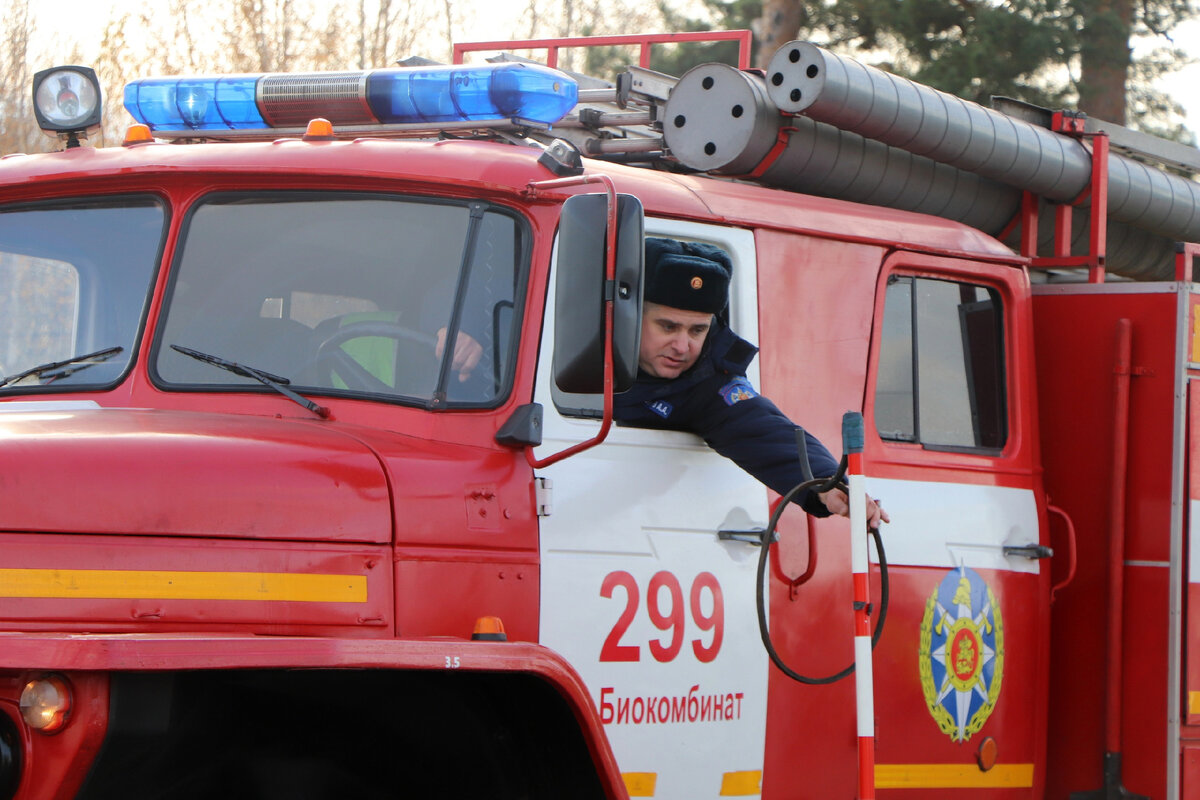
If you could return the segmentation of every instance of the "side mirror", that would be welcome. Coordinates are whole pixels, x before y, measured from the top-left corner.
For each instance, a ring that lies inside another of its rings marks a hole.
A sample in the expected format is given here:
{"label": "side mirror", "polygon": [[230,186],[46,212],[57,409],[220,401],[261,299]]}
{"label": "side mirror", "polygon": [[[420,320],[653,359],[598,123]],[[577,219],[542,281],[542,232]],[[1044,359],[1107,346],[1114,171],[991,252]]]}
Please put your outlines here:
{"label": "side mirror", "polygon": [[595,394],[603,391],[606,292],[611,291],[614,301],[613,348],[613,372],[614,392],[623,392],[632,386],[637,374],[640,343],[644,260],[643,209],[639,199],[629,195],[618,195],[615,279],[611,287],[606,287],[606,228],[608,195],[603,194],[574,195],[564,202],[560,222],[557,264],[553,369],[555,383],[564,393]]}

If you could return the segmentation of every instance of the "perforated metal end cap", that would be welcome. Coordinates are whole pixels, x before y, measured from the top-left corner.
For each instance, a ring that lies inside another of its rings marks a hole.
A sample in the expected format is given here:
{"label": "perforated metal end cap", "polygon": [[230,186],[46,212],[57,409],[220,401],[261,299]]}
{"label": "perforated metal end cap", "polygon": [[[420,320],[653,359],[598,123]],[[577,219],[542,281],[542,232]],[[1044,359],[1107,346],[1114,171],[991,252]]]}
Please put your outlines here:
{"label": "perforated metal end cap", "polygon": [[766,84],[769,97],[781,111],[788,113],[798,113],[807,108],[819,95],[824,84],[827,66],[823,50],[809,42],[794,41],[786,44],[777,51],[769,62],[766,74]]}
{"label": "perforated metal end cap", "polygon": [[701,65],[687,72],[671,91],[665,110],[663,122],[664,140],[672,155],[685,165],[697,170],[742,173],[750,172],[770,150],[776,140],[782,122],[778,112],[768,98],[761,81],[757,76],[739,71],[728,65],[714,63]]}

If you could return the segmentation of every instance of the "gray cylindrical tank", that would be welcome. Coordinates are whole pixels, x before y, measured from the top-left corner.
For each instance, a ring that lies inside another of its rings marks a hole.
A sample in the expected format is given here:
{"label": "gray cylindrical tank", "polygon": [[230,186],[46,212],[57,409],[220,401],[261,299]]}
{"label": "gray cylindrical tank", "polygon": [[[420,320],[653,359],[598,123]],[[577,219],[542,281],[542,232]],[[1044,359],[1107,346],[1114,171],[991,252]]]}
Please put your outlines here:
{"label": "gray cylindrical tank", "polygon": [[[688,71],[671,91],[663,118],[664,141],[670,153],[683,164],[696,170],[741,177],[758,170],[756,182],[800,192],[936,215],[958,221],[997,236],[1019,211],[1021,192],[1016,188],[805,117],[785,117],[778,112],[761,77],[723,64],[705,64]],[[1172,242],[1120,224],[1109,223],[1109,271],[1143,279],[1168,279],[1173,273]],[[793,130],[787,131],[786,146],[768,166],[763,164],[785,126]],[[1076,212],[1074,242],[1086,241],[1086,210]],[[1040,227],[1042,255],[1050,254],[1051,227],[1047,216]]]}
{"label": "gray cylindrical tank", "polygon": [[1021,203],[1019,190],[804,117],[788,118],[781,115],[770,100],[761,77],[723,64],[704,64],[688,71],[671,91],[663,116],[664,141],[673,156],[689,168],[732,175],[746,175],[759,167],[776,142],[783,126],[791,128],[784,151],[756,178],[759,182],[800,192],[926,213],[953,219],[994,235],[1009,223]]}
{"label": "gray cylindrical tank", "polygon": [[[799,113],[854,133],[1062,202],[1072,201],[1090,186],[1091,154],[1079,141],[827,51],[809,42],[791,42],[778,50],[768,65],[766,87],[772,102],[785,113]],[[1113,153],[1109,155],[1108,214],[1111,219],[1146,229],[1161,236],[1190,241],[1200,240],[1200,184]]]}

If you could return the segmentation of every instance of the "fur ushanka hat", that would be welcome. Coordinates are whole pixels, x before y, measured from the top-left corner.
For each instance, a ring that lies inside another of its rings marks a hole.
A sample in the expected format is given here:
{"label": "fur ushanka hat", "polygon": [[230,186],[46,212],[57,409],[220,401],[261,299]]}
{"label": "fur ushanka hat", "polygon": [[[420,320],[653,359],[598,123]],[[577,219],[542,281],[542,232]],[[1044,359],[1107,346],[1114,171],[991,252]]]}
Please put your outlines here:
{"label": "fur ushanka hat", "polygon": [[712,245],[661,238],[646,238],[645,243],[645,276],[644,299],[649,302],[678,309],[719,314],[727,304],[732,265],[728,253]]}

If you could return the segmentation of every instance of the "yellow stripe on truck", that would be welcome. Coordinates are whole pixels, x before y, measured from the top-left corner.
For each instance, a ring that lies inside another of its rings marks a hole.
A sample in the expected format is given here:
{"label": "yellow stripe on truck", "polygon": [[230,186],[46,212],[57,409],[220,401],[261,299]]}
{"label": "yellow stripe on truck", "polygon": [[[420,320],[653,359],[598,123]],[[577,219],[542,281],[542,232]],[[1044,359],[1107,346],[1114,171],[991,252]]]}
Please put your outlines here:
{"label": "yellow stripe on truck", "polygon": [[0,569],[0,597],[17,598],[143,599],[226,600],[365,603],[367,599],[367,579],[361,575],[294,573],[172,571],[24,569]]}
{"label": "yellow stripe on truck", "polygon": [[630,772],[621,774],[630,797],[654,797],[657,774],[650,772]]}
{"label": "yellow stripe on truck", "polygon": [[875,788],[899,789],[967,788],[1029,788],[1033,786],[1034,764],[997,764],[985,773],[973,764],[876,764],[875,769]]}
{"label": "yellow stripe on truck", "polygon": [[720,796],[757,796],[761,794],[761,786],[762,770],[757,770],[728,772],[723,774]]}

